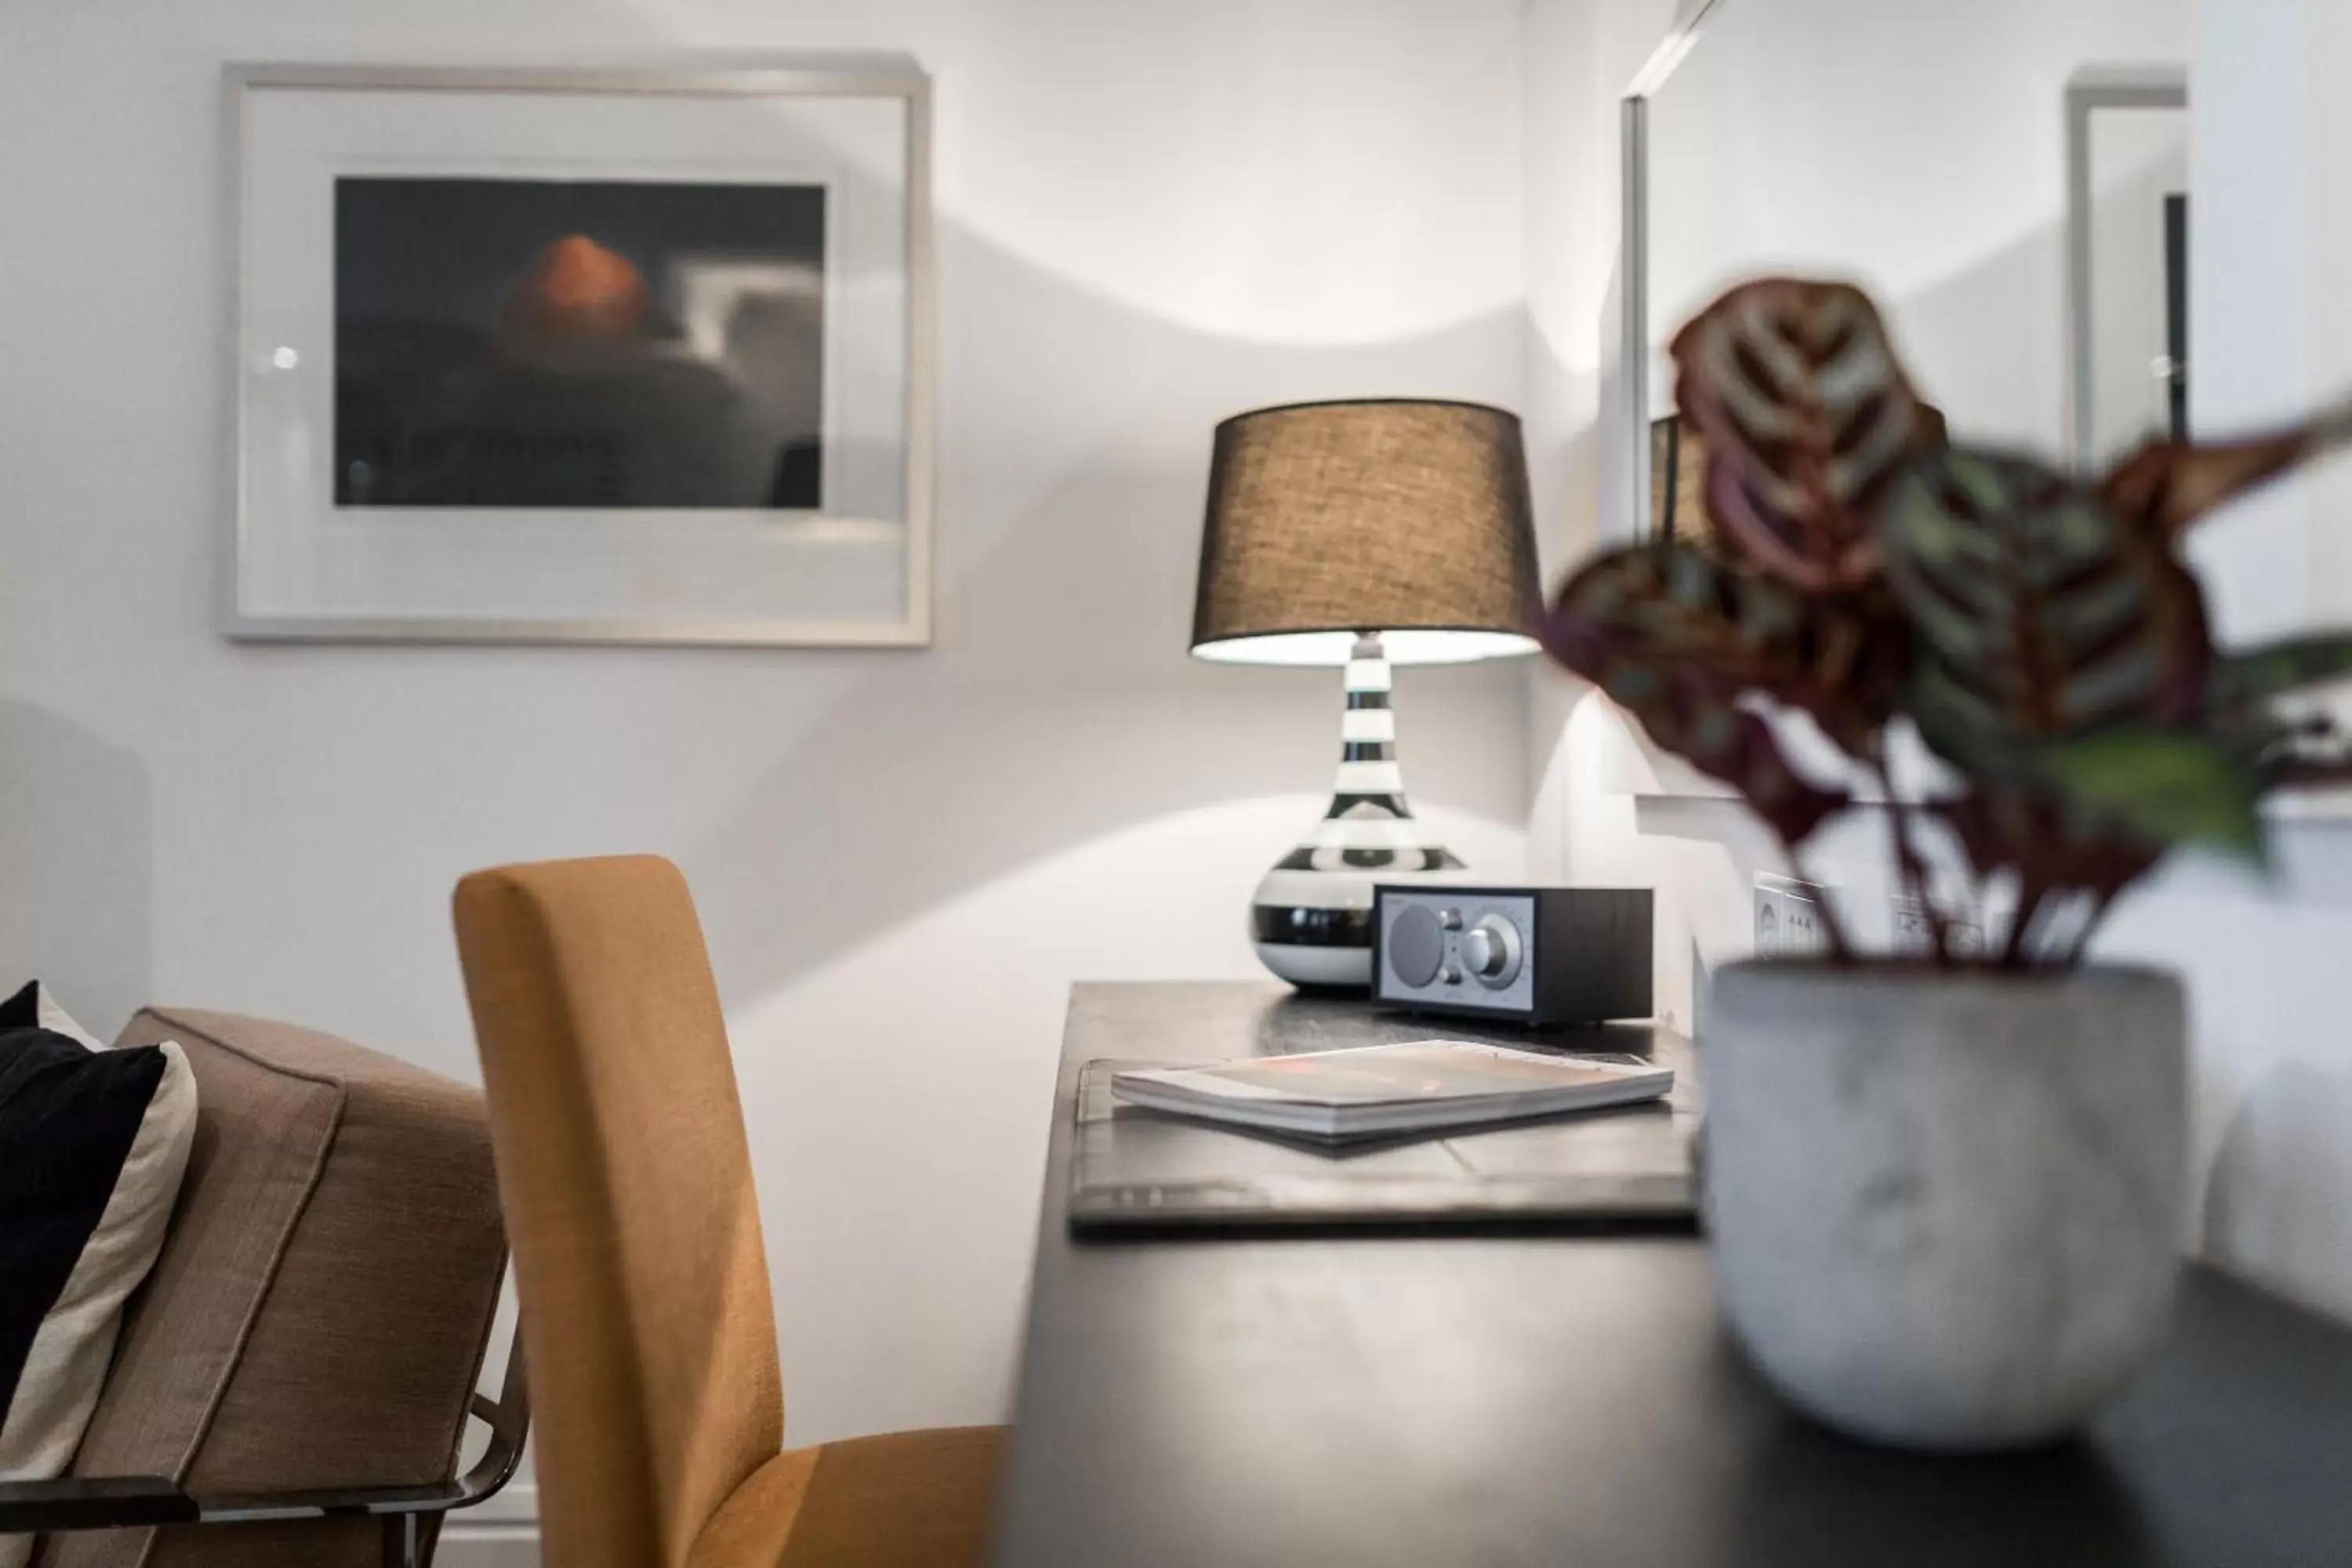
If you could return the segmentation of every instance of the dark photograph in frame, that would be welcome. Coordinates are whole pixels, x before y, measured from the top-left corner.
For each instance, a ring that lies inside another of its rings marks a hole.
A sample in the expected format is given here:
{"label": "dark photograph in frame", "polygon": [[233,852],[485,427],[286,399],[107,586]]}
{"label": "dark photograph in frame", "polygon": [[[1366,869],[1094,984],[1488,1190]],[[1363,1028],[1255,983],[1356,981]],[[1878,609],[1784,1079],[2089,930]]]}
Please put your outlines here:
{"label": "dark photograph in frame", "polygon": [[822,185],[424,177],[343,177],[334,181],[334,503],[338,508],[676,509],[817,510],[823,503],[827,191]]}

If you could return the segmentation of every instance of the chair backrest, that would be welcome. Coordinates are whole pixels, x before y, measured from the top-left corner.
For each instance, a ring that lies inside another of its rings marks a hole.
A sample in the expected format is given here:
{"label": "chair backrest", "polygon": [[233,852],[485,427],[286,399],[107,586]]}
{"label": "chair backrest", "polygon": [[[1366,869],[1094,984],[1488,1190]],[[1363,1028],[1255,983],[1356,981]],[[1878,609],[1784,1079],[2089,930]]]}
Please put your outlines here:
{"label": "chair backrest", "polygon": [[680,1568],[702,1527],[738,1484],[782,1447],[782,1400],[769,1279],[741,1113],[721,1011],[695,910],[681,873],[665,859],[639,856],[491,868],[463,879],[454,897],[457,942],[482,1058],[500,1192],[515,1260],[524,1344],[531,1369],[542,1539],[548,1562],[568,1568]]}

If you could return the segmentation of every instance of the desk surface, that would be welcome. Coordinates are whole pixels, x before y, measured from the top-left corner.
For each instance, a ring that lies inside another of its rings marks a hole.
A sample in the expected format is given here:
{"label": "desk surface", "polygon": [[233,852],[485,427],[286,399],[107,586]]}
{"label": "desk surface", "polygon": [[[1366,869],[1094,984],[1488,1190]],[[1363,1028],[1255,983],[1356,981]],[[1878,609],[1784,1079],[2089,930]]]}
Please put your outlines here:
{"label": "desk surface", "polygon": [[1788,1413],[1751,1374],[1718,1325],[1704,1246],[1690,1237],[1493,1235],[1071,1241],[1064,1219],[1076,1065],[1102,1057],[1183,1061],[1360,1043],[1370,1015],[1349,1004],[1298,1000],[1277,985],[1152,984],[1078,986],[1069,1014],[1024,1360],[992,1559],[1005,1568],[1559,1568],[2069,1564],[2275,1568],[2352,1563],[2352,1333],[2200,1268],[2190,1271],[2175,1341],[2148,1373],[2076,1442],[2028,1457],[1939,1462],[1852,1445]]}

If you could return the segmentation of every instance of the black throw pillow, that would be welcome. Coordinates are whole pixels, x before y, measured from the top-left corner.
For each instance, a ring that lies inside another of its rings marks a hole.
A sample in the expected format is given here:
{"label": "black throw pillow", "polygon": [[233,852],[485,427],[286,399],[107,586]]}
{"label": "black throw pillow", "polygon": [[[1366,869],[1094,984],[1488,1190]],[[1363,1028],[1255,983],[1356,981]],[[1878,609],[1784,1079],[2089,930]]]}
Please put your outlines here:
{"label": "black throw pillow", "polygon": [[[196,1086],[177,1044],[93,1050],[35,984],[0,1004],[0,1479],[46,1479],[65,1473],[101,1389],[127,1298],[150,1270],[161,1249],[194,1134]],[[0,1536],[0,1568],[24,1562],[31,1539]],[[51,1017],[75,1033],[42,1026]]]}

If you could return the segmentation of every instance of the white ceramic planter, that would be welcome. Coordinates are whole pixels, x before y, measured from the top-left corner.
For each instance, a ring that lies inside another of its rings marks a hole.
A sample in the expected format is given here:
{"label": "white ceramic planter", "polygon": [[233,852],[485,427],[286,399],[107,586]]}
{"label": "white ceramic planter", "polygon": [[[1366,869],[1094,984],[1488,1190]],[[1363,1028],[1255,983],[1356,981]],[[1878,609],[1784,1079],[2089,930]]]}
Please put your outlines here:
{"label": "white ceramic planter", "polygon": [[1725,1312],[1754,1363],[1796,1405],[1856,1436],[1947,1452],[2015,1447],[2055,1439],[2118,1392],[2160,1343],[2168,1322],[2184,1231],[2187,1173],[2185,1022],[2180,985],[2168,973],[2109,967],[2041,977],[1760,962],[1729,966],[1717,973],[1704,1033],[1705,1208]]}

